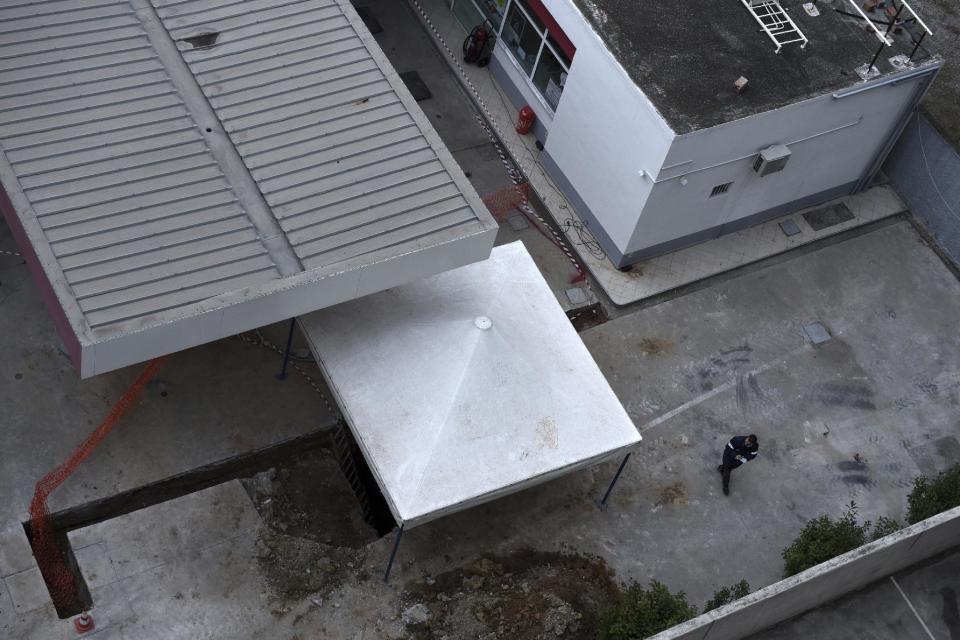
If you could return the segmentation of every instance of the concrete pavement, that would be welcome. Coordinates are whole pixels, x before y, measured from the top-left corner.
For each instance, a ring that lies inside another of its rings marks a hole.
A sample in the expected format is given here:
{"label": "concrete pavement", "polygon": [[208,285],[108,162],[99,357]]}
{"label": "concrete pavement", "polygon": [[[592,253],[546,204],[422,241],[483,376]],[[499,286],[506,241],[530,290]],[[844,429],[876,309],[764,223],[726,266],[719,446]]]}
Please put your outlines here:
{"label": "concrete pavement", "polygon": [[[412,530],[405,537],[390,584],[378,581],[393,537],[343,546],[343,541],[272,544],[275,522],[262,523],[262,504],[227,486],[231,518],[225,523],[210,494],[191,496],[98,524],[77,556],[94,569],[95,614],[103,615],[105,637],[171,637],[159,621],[181,614],[191,620],[190,634],[228,629],[236,637],[403,637],[410,630],[401,618],[416,582],[472,563],[490,553],[521,559],[525,549],[572,552],[610,566],[618,580],[657,578],[701,605],[720,586],[745,577],[755,589],[781,577],[780,553],[808,519],[824,513],[836,514],[853,498],[864,517],[901,516],[913,476],[956,462],[960,429],[960,355],[952,348],[960,305],[960,286],[905,221],[622,316],[581,335],[646,439],[616,488],[606,513],[592,505],[615,471],[613,463],[579,473]],[[320,396],[301,380],[273,381],[276,356],[233,339],[178,355],[163,373],[166,396],[156,387],[56,498],[59,505],[73,504],[322,424]],[[84,436],[73,415],[95,423],[133,371],[79,383],[61,361],[53,330],[21,266],[8,259],[0,271],[3,288],[4,404],[17,408],[5,422],[0,484],[10,488],[3,524],[4,589],[0,628],[14,637],[56,638],[67,623],[54,620],[48,597],[29,578],[32,562],[20,525],[34,482]],[[734,474],[732,496],[723,497],[715,466],[720,449],[730,434],[750,430],[760,435],[761,458]],[[332,564],[334,580],[314,583],[316,594],[276,593],[270,567],[285,564],[313,570]],[[819,319],[834,336],[828,343],[812,346],[801,325]],[[310,507],[321,517],[339,517],[348,501],[327,500]],[[210,538],[186,532],[227,529]],[[152,575],[149,591],[139,587],[142,575]],[[147,544],[138,531],[157,529]]]}

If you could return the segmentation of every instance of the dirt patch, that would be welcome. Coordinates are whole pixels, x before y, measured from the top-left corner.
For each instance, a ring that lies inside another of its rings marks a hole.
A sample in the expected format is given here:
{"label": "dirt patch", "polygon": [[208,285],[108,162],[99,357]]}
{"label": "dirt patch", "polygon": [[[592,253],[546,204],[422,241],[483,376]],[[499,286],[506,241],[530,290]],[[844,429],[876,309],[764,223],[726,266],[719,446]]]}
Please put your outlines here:
{"label": "dirt patch", "polygon": [[343,475],[331,450],[320,449],[297,457],[288,463],[242,481],[265,524],[278,533],[303,538],[331,546],[361,548],[378,538],[376,531],[365,522],[362,511],[353,491]]}
{"label": "dirt patch", "polygon": [[343,576],[348,573],[357,574],[362,581],[370,577],[362,574],[363,555],[359,550],[331,546],[302,538],[277,533],[264,528],[258,541],[257,563],[276,603],[278,616],[286,613],[284,604],[297,602],[308,596],[323,598],[342,583]]}
{"label": "dirt patch", "polygon": [[659,498],[655,504],[659,506],[670,504],[686,504],[688,499],[686,489],[682,482],[677,482],[670,485],[660,487],[659,492]]}
{"label": "dirt patch", "polygon": [[447,638],[471,638],[523,640],[559,639],[584,640],[595,638],[599,613],[619,597],[620,592],[611,571],[602,559],[569,554],[524,550],[505,556],[485,556],[465,568],[459,568],[433,577],[408,583],[403,595],[401,612],[416,614],[404,616],[411,637],[420,640]]}
{"label": "dirt patch", "polygon": [[651,356],[657,356],[666,354],[672,352],[674,344],[670,340],[655,338],[645,338],[640,341],[639,348],[643,354]]}
{"label": "dirt patch", "polygon": [[270,470],[241,480],[265,524],[258,541],[257,565],[271,591],[277,616],[288,612],[287,603],[293,604],[307,597],[323,598],[342,583],[348,573],[366,579],[362,571],[365,545],[377,538],[376,531],[365,522],[360,506],[349,484],[344,477],[330,450],[317,449]]}

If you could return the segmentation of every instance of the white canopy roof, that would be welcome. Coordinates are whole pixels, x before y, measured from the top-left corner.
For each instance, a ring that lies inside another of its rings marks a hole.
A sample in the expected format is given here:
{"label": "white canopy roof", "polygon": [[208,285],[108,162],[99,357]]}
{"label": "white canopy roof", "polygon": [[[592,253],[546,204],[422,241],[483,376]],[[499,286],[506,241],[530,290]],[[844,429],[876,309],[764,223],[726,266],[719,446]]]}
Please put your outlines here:
{"label": "white canopy roof", "polygon": [[300,318],[301,326],[398,523],[413,526],[590,465],[638,444],[640,435],[554,297],[522,243],[496,247],[490,259],[420,281],[332,307]]}

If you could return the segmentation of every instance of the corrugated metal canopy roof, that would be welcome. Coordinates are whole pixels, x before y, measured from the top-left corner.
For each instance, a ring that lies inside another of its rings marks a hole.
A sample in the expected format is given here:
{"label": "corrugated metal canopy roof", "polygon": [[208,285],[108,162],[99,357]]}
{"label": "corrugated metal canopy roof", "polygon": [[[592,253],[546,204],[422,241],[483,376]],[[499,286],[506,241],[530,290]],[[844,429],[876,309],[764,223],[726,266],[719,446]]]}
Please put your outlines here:
{"label": "corrugated metal canopy roof", "polygon": [[[75,363],[85,377],[347,300],[487,257],[497,227],[443,144],[347,1],[195,0],[41,0],[0,7],[0,179],[8,197],[0,203],[43,288]],[[217,34],[212,46],[194,36]]]}

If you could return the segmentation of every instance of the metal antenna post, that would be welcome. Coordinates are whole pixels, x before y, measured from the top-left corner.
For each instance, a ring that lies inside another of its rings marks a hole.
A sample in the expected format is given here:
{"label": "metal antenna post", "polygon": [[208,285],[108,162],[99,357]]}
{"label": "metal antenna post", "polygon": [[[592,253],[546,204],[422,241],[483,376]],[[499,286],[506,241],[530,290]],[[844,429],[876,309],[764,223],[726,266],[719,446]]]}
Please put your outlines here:
{"label": "metal antenna post", "polygon": [[627,453],[620,465],[604,495],[597,505],[601,510],[605,510],[607,501],[612,491],[623,471],[625,466],[631,455],[631,453]]}
{"label": "metal antenna post", "polygon": [[296,322],[295,318],[291,319],[289,331],[285,349],[281,371],[274,376],[278,380],[285,380],[287,376],[287,367],[289,360],[290,351]]}
{"label": "metal antenna post", "polygon": [[388,562],[384,576],[384,583],[388,581],[393,564],[400,544],[404,529],[404,525],[401,524],[397,532],[394,543]]}

